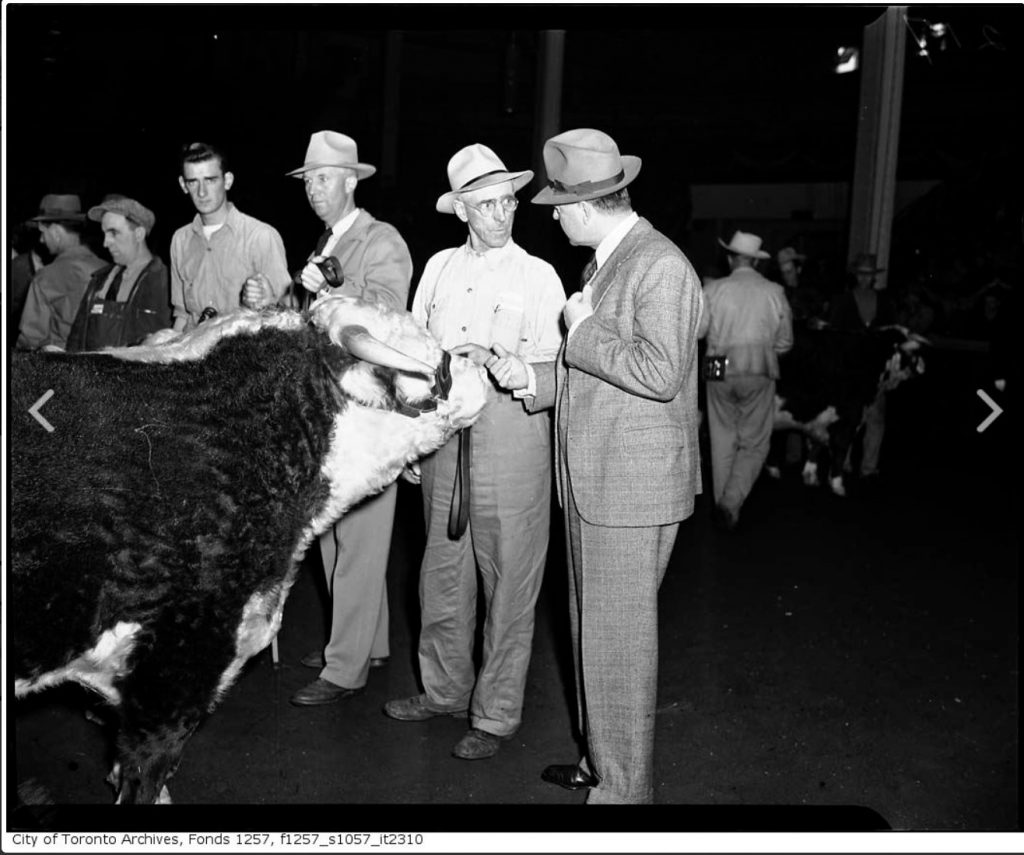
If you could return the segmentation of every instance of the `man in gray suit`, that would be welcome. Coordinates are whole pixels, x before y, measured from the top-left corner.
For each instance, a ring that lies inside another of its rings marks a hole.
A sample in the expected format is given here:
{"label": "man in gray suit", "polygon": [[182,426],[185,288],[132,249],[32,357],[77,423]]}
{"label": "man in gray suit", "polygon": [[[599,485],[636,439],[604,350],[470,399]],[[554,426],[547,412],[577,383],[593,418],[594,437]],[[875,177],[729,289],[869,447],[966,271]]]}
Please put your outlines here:
{"label": "man in gray suit", "polygon": [[657,597],[681,521],[692,515],[695,494],[701,492],[698,442],[697,343],[705,324],[700,282],[690,263],[676,246],[632,210],[627,188],[640,171],[640,158],[620,154],[614,140],[600,131],[578,128],[546,141],[543,152],[549,185],[531,201],[554,206],[553,213],[571,243],[596,248],[581,291],[570,297],[563,314],[568,331],[556,361],[527,365],[496,344],[488,367],[497,382],[525,399],[528,409],[556,408],[555,448],[558,494],[564,515],[569,573],[570,621],[580,727],[586,738],[586,752],[577,764],[547,766],[541,777],[569,789],[590,788],[587,803],[649,803],[653,801],[653,754],[658,652]]}

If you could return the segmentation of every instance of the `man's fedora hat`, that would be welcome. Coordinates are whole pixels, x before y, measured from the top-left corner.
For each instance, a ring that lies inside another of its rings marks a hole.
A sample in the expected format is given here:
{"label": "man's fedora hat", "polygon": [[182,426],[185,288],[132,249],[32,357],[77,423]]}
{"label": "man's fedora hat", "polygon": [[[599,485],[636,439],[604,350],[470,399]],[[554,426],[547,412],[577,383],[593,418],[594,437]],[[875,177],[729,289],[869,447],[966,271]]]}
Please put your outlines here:
{"label": "man's fedora hat", "polygon": [[85,220],[85,215],[82,211],[80,197],[73,194],[46,194],[40,204],[38,215],[30,219],[29,222],[40,223],[65,222],[81,222]]}
{"label": "man's fedora hat", "polygon": [[616,142],[609,136],[598,130],[584,128],[566,131],[546,141],[543,147],[543,157],[549,185],[541,190],[531,201],[536,204],[559,205],[594,199],[611,194],[631,183],[641,170],[641,160],[638,156],[620,155]]}
{"label": "man's fedora hat", "polygon": [[101,221],[104,213],[108,212],[121,214],[126,218],[144,228],[147,235],[150,233],[155,223],[155,214],[135,200],[118,194],[108,194],[100,204],[90,208],[88,212],[88,219],[97,222]]}
{"label": "man's fedora hat", "polygon": [[369,178],[377,171],[375,166],[359,162],[356,142],[349,136],[334,131],[319,131],[311,135],[303,166],[286,173],[289,176],[300,176],[306,171],[329,166],[349,168],[354,171],[359,179]]}
{"label": "man's fedora hat", "polygon": [[730,253],[757,259],[766,259],[770,257],[769,253],[761,249],[762,239],[754,234],[736,231],[727,245],[720,238],[718,243]]}
{"label": "man's fedora hat", "polygon": [[439,197],[436,204],[437,211],[443,213],[454,213],[453,203],[460,194],[471,191],[506,182],[512,182],[514,190],[518,191],[532,180],[534,174],[530,169],[511,173],[491,148],[478,143],[461,148],[450,160],[447,169],[448,178],[452,189]]}
{"label": "man's fedora hat", "polygon": [[849,267],[849,271],[855,273],[875,273],[884,272],[885,268],[877,267],[877,257],[875,253],[862,252],[857,254],[854,260]]}

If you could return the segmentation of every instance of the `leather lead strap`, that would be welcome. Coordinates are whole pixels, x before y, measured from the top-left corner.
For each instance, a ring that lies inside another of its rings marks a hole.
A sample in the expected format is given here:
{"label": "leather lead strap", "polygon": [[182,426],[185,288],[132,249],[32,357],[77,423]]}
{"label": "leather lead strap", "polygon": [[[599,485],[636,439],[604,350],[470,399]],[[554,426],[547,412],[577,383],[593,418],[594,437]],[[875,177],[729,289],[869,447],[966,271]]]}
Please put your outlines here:
{"label": "leather lead strap", "polygon": [[457,465],[448,525],[448,535],[451,540],[458,540],[464,533],[468,525],[470,498],[471,448],[470,427],[461,430],[458,435]]}

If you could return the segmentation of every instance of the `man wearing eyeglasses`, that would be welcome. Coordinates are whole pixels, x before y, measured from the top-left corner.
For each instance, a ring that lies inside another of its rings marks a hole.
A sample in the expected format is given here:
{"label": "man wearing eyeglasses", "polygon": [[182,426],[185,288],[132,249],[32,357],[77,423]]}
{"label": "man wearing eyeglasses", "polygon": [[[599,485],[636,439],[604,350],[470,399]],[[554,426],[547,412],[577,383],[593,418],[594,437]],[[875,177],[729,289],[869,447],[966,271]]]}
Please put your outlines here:
{"label": "man wearing eyeglasses", "polygon": [[[469,492],[454,489],[460,466],[460,436],[406,471],[406,479],[422,485],[427,538],[420,576],[421,629],[418,653],[424,692],[386,703],[385,714],[401,721],[421,721],[440,715],[469,714],[469,728],[451,752],[457,758],[471,760],[490,758],[519,727],[534,627],[534,608],[541,584],[549,537],[551,477],[550,415],[532,415],[508,393],[491,386],[487,406],[469,433],[461,436],[462,463],[472,457]],[[517,200],[514,194],[534,177],[530,170],[510,172],[490,147],[475,143],[458,151],[447,164],[451,190],[440,196],[435,207],[442,213],[454,213],[469,229],[466,243],[437,253],[427,263],[414,296],[412,311],[447,350],[468,356],[481,365],[494,358],[491,348],[498,346],[527,362],[548,362],[556,356],[562,339],[559,318],[566,299],[560,280],[551,265],[525,252],[511,238]],[[474,667],[478,571],[484,589],[483,647],[479,672]],[[453,496],[469,506],[464,532],[453,524]]]}

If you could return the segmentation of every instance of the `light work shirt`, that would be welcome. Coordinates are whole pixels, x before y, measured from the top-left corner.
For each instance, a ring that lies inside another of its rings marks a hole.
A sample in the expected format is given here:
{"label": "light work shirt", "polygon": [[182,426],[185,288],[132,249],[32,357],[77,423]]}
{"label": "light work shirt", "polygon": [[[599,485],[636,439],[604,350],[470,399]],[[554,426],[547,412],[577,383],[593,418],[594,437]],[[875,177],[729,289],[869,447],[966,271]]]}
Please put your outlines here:
{"label": "light work shirt", "polygon": [[275,301],[281,298],[291,282],[282,238],[273,227],[240,211],[229,202],[229,210],[224,224],[207,238],[199,215],[189,224],[178,229],[173,235],[170,248],[171,301],[175,326],[182,317],[186,318],[185,330],[195,327],[203,310],[210,306],[220,313],[226,313],[239,308],[245,279],[262,272],[271,283]]}
{"label": "light work shirt", "polygon": [[550,264],[529,254],[511,240],[505,246],[480,253],[473,251],[468,240],[464,245],[439,252],[430,258],[419,281],[412,305],[412,315],[427,327],[446,351],[463,344],[474,343],[490,349],[496,342],[526,362],[548,362],[557,355],[562,339],[560,317],[566,298],[558,275]]}

